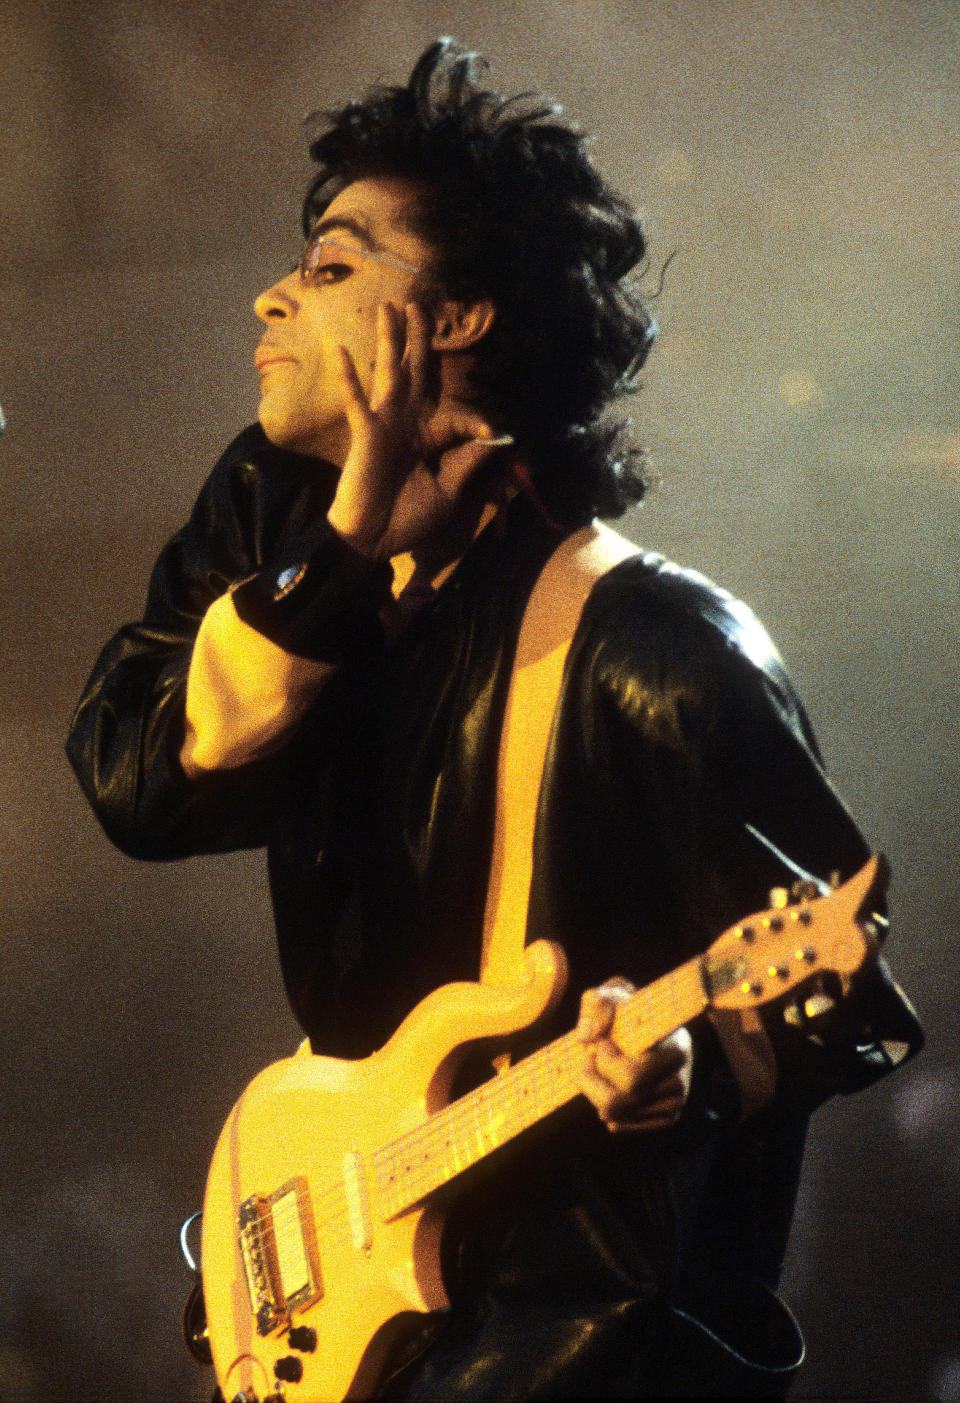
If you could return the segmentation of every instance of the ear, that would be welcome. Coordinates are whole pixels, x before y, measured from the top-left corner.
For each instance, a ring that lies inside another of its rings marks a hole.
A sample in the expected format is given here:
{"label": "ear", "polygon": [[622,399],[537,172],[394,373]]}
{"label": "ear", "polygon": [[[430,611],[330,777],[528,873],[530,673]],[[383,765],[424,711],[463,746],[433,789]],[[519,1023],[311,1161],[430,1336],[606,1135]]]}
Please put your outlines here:
{"label": "ear", "polygon": [[491,330],[496,314],[494,304],[487,300],[465,303],[446,299],[436,311],[434,329],[431,341],[431,350],[452,352],[467,350],[479,342]]}

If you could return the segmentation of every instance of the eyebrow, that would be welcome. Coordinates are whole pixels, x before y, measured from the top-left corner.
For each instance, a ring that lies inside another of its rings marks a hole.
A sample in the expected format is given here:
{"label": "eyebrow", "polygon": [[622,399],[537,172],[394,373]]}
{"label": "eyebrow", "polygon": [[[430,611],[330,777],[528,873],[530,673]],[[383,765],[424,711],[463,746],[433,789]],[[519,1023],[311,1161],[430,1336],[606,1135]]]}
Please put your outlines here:
{"label": "eyebrow", "polygon": [[382,245],[378,244],[371,234],[366,224],[357,218],[345,214],[322,219],[311,229],[311,235],[324,235],[336,230],[341,230],[353,235],[362,246],[371,252],[384,251]]}

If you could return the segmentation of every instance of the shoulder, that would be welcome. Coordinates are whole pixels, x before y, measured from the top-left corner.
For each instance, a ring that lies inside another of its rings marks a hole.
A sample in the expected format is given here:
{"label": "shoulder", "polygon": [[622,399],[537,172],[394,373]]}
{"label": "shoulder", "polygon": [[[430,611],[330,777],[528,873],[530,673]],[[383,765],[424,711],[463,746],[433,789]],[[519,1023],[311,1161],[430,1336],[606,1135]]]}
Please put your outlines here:
{"label": "shoulder", "polygon": [[621,562],[597,580],[581,616],[580,630],[613,656],[620,650],[641,655],[674,645],[711,650],[719,648],[732,651],[754,667],[775,674],[783,670],[783,661],[767,630],[750,607],[698,571],[677,564],[654,552],[641,552]]}
{"label": "shoulder", "polygon": [[630,629],[658,621],[669,622],[689,638],[699,636],[707,646],[720,644],[736,651],[762,670],[783,667],[780,655],[765,627],[748,605],[695,569],[679,565],[654,552],[643,552],[622,562],[598,581],[584,614],[587,621]]}
{"label": "shoulder", "polygon": [[642,552],[620,563],[597,581],[583,610],[574,645],[594,687],[607,694],[621,709],[642,716],[683,716],[688,724],[713,725],[730,703],[751,693],[775,698],[779,706],[798,718],[803,713],[779,652],[766,628],[748,605],[698,571],[681,566],[654,552]]}

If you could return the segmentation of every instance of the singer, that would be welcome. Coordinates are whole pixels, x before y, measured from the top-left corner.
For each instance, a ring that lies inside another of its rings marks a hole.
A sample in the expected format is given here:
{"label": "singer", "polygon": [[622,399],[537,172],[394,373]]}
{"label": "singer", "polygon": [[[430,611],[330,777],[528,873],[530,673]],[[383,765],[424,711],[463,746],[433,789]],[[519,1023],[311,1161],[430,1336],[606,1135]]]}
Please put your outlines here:
{"label": "singer", "polygon": [[259,414],[216,463],[191,515],[157,560],[142,621],[125,624],[100,655],[72,722],[68,753],[103,829],[127,854],[158,860],[265,845],[286,991],[315,1052],[347,1059],[371,1054],[432,990],[480,977],[503,719],[524,609],[543,567],[564,543],[604,541],[615,560],[597,579],[573,630],[540,791],[527,934],[559,942],[569,961],[568,991],[537,1037],[578,1027],[581,1096],[463,1175],[449,1202],[441,1256],[450,1310],[430,1316],[381,1363],[376,1397],[433,1401],[783,1395],[803,1355],[798,1330],[777,1294],[809,1115],[829,1096],[867,1086],[922,1041],[915,1019],[881,959],[818,1004],[784,997],[731,1027],[698,1015],[639,1055],[611,1036],[617,1001],[699,953],[745,914],[768,906],[769,889],[854,874],[869,848],[826,777],[814,736],[775,647],[750,610],[707,581],[590,524],[620,515],[645,492],[644,457],[616,416],[656,338],[638,281],[647,243],[636,210],[603,179],[578,132],[551,101],[490,90],[481,59],[445,38],[423,52],[406,84],[379,87],[324,118],[310,150],[316,169],[303,206],[304,243],[294,268],[257,296]]}

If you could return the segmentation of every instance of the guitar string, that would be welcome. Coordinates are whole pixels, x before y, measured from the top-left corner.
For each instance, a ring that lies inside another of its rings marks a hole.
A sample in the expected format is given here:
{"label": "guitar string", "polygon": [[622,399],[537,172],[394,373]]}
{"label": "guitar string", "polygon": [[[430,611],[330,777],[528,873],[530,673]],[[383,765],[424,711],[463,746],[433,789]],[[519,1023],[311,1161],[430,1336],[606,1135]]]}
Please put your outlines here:
{"label": "guitar string", "polygon": [[[430,1116],[425,1121],[364,1156],[374,1175],[381,1217],[389,1219],[505,1143],[577,1093],[569,1061],[576,1035],[569,1033]],[[652,1023],[668,1022],[690,1014],[678,1008],[681,981],[697,973],[694,960],[631,995],[630,1014],[635,1028]],[[329,1229],[340,1220],[352,1218],[349,1195],[342,1181],[333,1181],[309,1197],[315,1219]],[[259,1217],[254,1230],[262,1240],[267,1230]],[[545,1096],[541,1081],[550,1077]]]}
{"label": "guitar string", "polygon": [[[495,1148],[532,1123],[526,1112],[533,1111],[532,1121],[549,1112],[543,1109],[544,1100],[537,1086],[537,1076],[549,1070],[556,1076],[561,1054],[565,1056],[569,1076],[569,1056],[574,1034],[568,1034],[439,1112],[426,1122],[374,1152],[373,1160],[378,1172],[408,1160],[420,1162],[395,1174],[394,1198],[402,1186],[409,1183],[411,1174],[416,1185],[437,1178],[436,1161],[425,1164],[442,1138],[444,1150],[455,1148],[453,1141],[463,1142],[464,1121],[472,1121],[466,1139],[476,1143],[476,1152],[469,1142],[465,1147],[469,1164],[490,1151],[489,1140]],[[664,1005],[663,993],[674,994],[674,971],[632,997],[635,1024],[641,1025]],[[491,1114],[508,1122],[512,1116],[519,1122],[502,1134],[489,1123]],[[550,1111],[560,1105],[554,1084],[548,1098]],[[477,1120],[483,1112],[488,1118],[485,1126]],[[569,1087],[570,1096],[576,1093],[575,1083]],[[522,1090],[518,1098],[518,1081]]]}
{"label": "guitar string", "polygon": [[[393,1218],[431,1191],[505,1143],[577,1093],[570,1055],[576,1040],[572,1031],[541,1049],[364,1157],[373,1174],[382,1218]],[[629,1007],[634,1029],[664,1022],[690,1017],[689,1009],[683,1005],[683,983],[696,978],[698,996],[702,995],[699,961],[695,958],[630,996]],[[307,1196],[315,1219],[328,1233],[339,1220],[353,1218],[348,1192],[342,1181],[333,1181],[316,1193],[300,1191],[297,1197],[302,1222],[302,1199]],[[277,1241],[272,1212],[268,1227],[260,1216],[247,1229],[262,1244],[270,1234]],[[551,1078],[545,1096],[542,1085],[545,1074]]]}
{"label": "guitar string", "polygon": [[[483,1144],[483,1129],[471,1129],[469,1140],[479,1139],[478,1152],[464,1140],[463,1125],[468,1120],[475,1120],[478,1108],[470,1103],[474,1092],[432,1115],[429,1120],[368,1156],[378,1180],[378,1197],[388,1210],[383,1216],[392,1217],[397,1210],[382,1202],[403,1189],[403,1199],[413,1203],[430,1190],[423,1186],[425,1178],[434,1179],[435,1173],[426,1174],[424,1162],[400,1170],[395,1186],[383,1175],[402,1158],[412,1158],[408,1151],[418,1141],[435,1144],[442,1135],[466,1158],[466,1163],[456,1165],[455,1174],[490,1151],[491,1146]],[[530,1105],[524,1093],[523,1082],[536,1079],[538,1065],[552,1052],[554,1063],[560,1048],[572,1042],[573,1035],[569,1034],[476,1090],[487,1091],[487,1102],[496,1102],[496,1109],[508,1116],[520,1111],[520,1123],[507,1139],[528,1125]],[[348,1192],[342,1181],[333,1180],[317,1192],[306,1193],[316,1223],[328,1236],[341,1221],[352,1219]],[[246,1225],[246,1233],[260,1248],[277,1236],[273,1211]],[[543,1098],[534,1091],[535,1120],[543,1113]],[[303,1191],[297,1194],[297,1207],[303,1220]],[[445,1171],[439,1181],[444,1182],[454,1175]],[[414,1196],[410,1198],[410,1182],[417,1186]],[[407,1155],[397,1155],[400,1149],[407,1149]],[[522,1077],[516,1075],[521,1069],[526,1075]],[[497,1144],[506,1142],[494,1136]],[[510,1085],[499,1085],[509,1080]]]}
{"label": "guitar string", "polygon": [[[575,1035],[568,1034],[434,1115],[431,1119],[373,1153],[373,1162],[378,1173],[394,1169],[387,1190],[393,1215],[453,1176],[447,1167],[452,1153],[457,1172],[475,1162],[575,1095],[577,1090],[569,1059]],[[669,1007],[671,1018],[679,1015],[676,970],[631,996],[631,1018],[638,1028]],[[546,1072],[554,1078],[545,1098],[536,1081]],[[435,1149],[442,1139],[442,1152],[438,1159]],[[460,1155],[466,1156],[466,1164],[459,1164]],[[517,1082],[523,1090],[518,1098]]]}
{"label": "guitar string", "polygon": [[[448,1169],[452,1159],[457,1173],[518,1133],[534,1120],[546,1113],[545,1103],[558,1104],[556,1092],[569,1068],[569,1035],[479,1087],[458,1102],[452,1103],[415,1129],[373,1153],[376,1171],[383,1173],[403,1162],[394,1184],[389,1181],[387,1191],[395,1199],[415,1192],[417,1197],[430,1190],[424,1185],[442,1183],[452,1176]],[[552,1071],[554,1082],[546,1099],[534,1083],[541,1069]],[[563,1087],[563,1095],[576,1093],[575,1084]],[[558,1059],[566,1052],[566,1067]]]}

